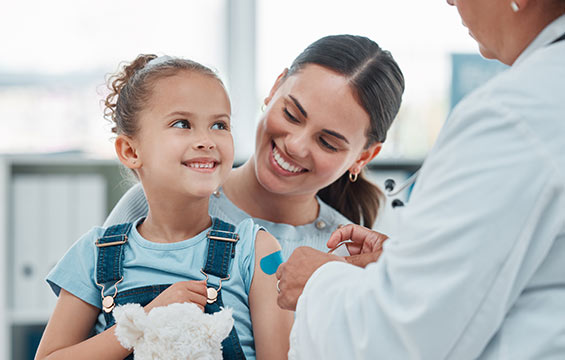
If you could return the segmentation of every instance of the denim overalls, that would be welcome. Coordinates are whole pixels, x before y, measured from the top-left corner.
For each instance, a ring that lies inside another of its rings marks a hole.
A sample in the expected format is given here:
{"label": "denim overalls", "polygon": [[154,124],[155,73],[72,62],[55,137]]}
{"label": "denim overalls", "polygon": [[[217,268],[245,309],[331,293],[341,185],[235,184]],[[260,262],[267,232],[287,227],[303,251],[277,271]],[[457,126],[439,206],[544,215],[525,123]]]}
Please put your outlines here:
{"label": "denim overalls", "polygon": [[[133,224],[125,223],[107,228],[103,236],[97,240],[96,244],[98,251],[96,270],[96,281],[102,288],[102,294],[107,289],[113,288],[110,294],[114,295],[112,300],[112,296],[103,296],[103,304],[106,309],[102,309],[106,322],[106,330],[114,325],[115,321],[113,314],[113,305],[123,305],[129,303],[137,303],[144,307],[172,284],[151,285],[118,292],[119,281],[123,280],[123,260],[124,245],[127,241],[127,236]],[[229,281],[230,262],[235,257],[235,246],[240,237],[234,231],[236,227],[213,217],[212,229],[207,233],[208,247],[206,261],[203,271],[206,275],[214,275],[220,279],[216,299],[213,303],[209,300],[204,311],[209,314],[219,311],[223,305],[221,293],[221,287],[222,281]],[[222,343],[223,359],[245,359],[236,330],[234,325],[229,335]],[[133,359],[132,353],[125,359]],[[208,298],[210,299],[210,290]]]}

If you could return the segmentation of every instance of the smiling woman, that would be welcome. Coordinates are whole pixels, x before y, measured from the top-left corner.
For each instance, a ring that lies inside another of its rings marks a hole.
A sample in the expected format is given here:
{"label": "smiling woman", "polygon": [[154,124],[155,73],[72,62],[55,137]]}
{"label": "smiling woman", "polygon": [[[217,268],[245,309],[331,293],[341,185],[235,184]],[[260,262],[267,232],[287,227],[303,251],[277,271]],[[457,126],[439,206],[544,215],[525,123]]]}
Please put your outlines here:
{"label": "smiling woman", "polygon": [[[231,222],[237,222],[250,217],[271,232],[280,241],[285,259],[298,246],[305,245],[324,250],[330,234],[341,224],[353,222],[370,226],[376,218],[381,191],[365,179],[361,169],[379,153],[387,131],[398,111],[404,87],[403,75],[391,55],[367,37],[348,35],[323,37],[305,49],[288,69],[283,70],[265,99],[266,108],[257,128],[255,154],[243,165],[233,170],[224,185],[210,199],[210,213]],[[143,190],[138,186],[131,189],[114,209],[105,224],[119,223],[143,215],[147,210]]]}

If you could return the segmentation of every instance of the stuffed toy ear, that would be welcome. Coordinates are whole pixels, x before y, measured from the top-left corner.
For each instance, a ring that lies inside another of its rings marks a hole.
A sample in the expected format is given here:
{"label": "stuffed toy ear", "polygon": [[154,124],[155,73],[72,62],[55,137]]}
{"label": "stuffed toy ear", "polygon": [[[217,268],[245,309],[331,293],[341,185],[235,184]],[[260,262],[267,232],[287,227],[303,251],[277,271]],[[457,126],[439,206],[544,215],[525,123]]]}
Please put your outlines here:
{"label": "stuffed toy ear", "polygon": [[115,331],[116,336],[121,344],[123,346],[128,349],[135,347],[143,337],[147,324],[147,315],[142,307],[138,304],[128,304],[116,307],[113,311],[114,316],[117,325]]}
{"label": "stuffed toy ear", "polygon": [[216,341],[220,342],[224,340],[229,334],[234,324],[234,320],[232,314],[232,308],[224,308],[220,311],[212,314],[214,325],[213,327],[214,329],[213,335]]}

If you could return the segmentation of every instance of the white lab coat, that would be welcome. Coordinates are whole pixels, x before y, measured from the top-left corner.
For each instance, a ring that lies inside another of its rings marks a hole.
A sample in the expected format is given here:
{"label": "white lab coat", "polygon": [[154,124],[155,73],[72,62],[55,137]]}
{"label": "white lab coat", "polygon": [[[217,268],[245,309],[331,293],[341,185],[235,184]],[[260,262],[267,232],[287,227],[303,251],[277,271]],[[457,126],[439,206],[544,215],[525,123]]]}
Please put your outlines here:
{"label": "white lab coat", "polygon": [[565,32],[565,15],[547,27],[522,54],[512,67],[470,95],[454,109],[423,166],[408,205],[400,213],[395,238],[388,241],[380,260],[364,269],[338,262],[328,263],[317,270],[308,282],[298,303],[295,322],[291,335],[290,359],[384,359],[388,360],[427,359],[431,360],[450,359],[565,359],[565,41],[546,46]]}

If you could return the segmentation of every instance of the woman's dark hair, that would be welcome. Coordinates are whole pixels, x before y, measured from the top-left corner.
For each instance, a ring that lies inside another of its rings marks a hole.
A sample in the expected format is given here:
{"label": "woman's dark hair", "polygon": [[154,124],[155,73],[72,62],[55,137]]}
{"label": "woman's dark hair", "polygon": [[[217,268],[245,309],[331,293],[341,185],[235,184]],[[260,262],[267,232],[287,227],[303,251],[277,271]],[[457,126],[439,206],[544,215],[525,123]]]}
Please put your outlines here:
{"label": "woman's dark hair", "polygon": [[108,78],[107,84],[110,91],[104,102],[105,107],[104,114],[105,118],[113,124],[112,133],[134,136],[138,130],[137,121],[139,113],[145,108],[151,97],[154,84],[157,80],[175,75],[183,71],[193,71],[217,79],[221,84],[222,82],[214,71],[204,65],[188,59],[175,58],[168,56],[158,57],[152,54],[140,54],[133,62],[124,65],[122,69]]}
{"label": "woman's dark hair", "polygon": [[[365,37],[350,35],[334,35],[321,38],[307,47],[293,62],[286,76],[290,76],[298,72],[309,64],[316,64],[336,72],[347,78],[355,96],[360,105],[366,110],[370,118],[370,125],[366,132],[367,139],[365,149],[377,142],[381,143],[385,141],[387,132],[398,112],[401,104],[401,98],[404,91],[404,77],[399,67],[389,52],[381,49],[375,42]],[[318,191],[318,196],[325,202],[337,210],[353,222],[365,226],[372,227],[377,215],[384,193],[375,185],[367,180],[362,171],[356,182],[349,181],[349,175],[346,171],[337,181]]]}

